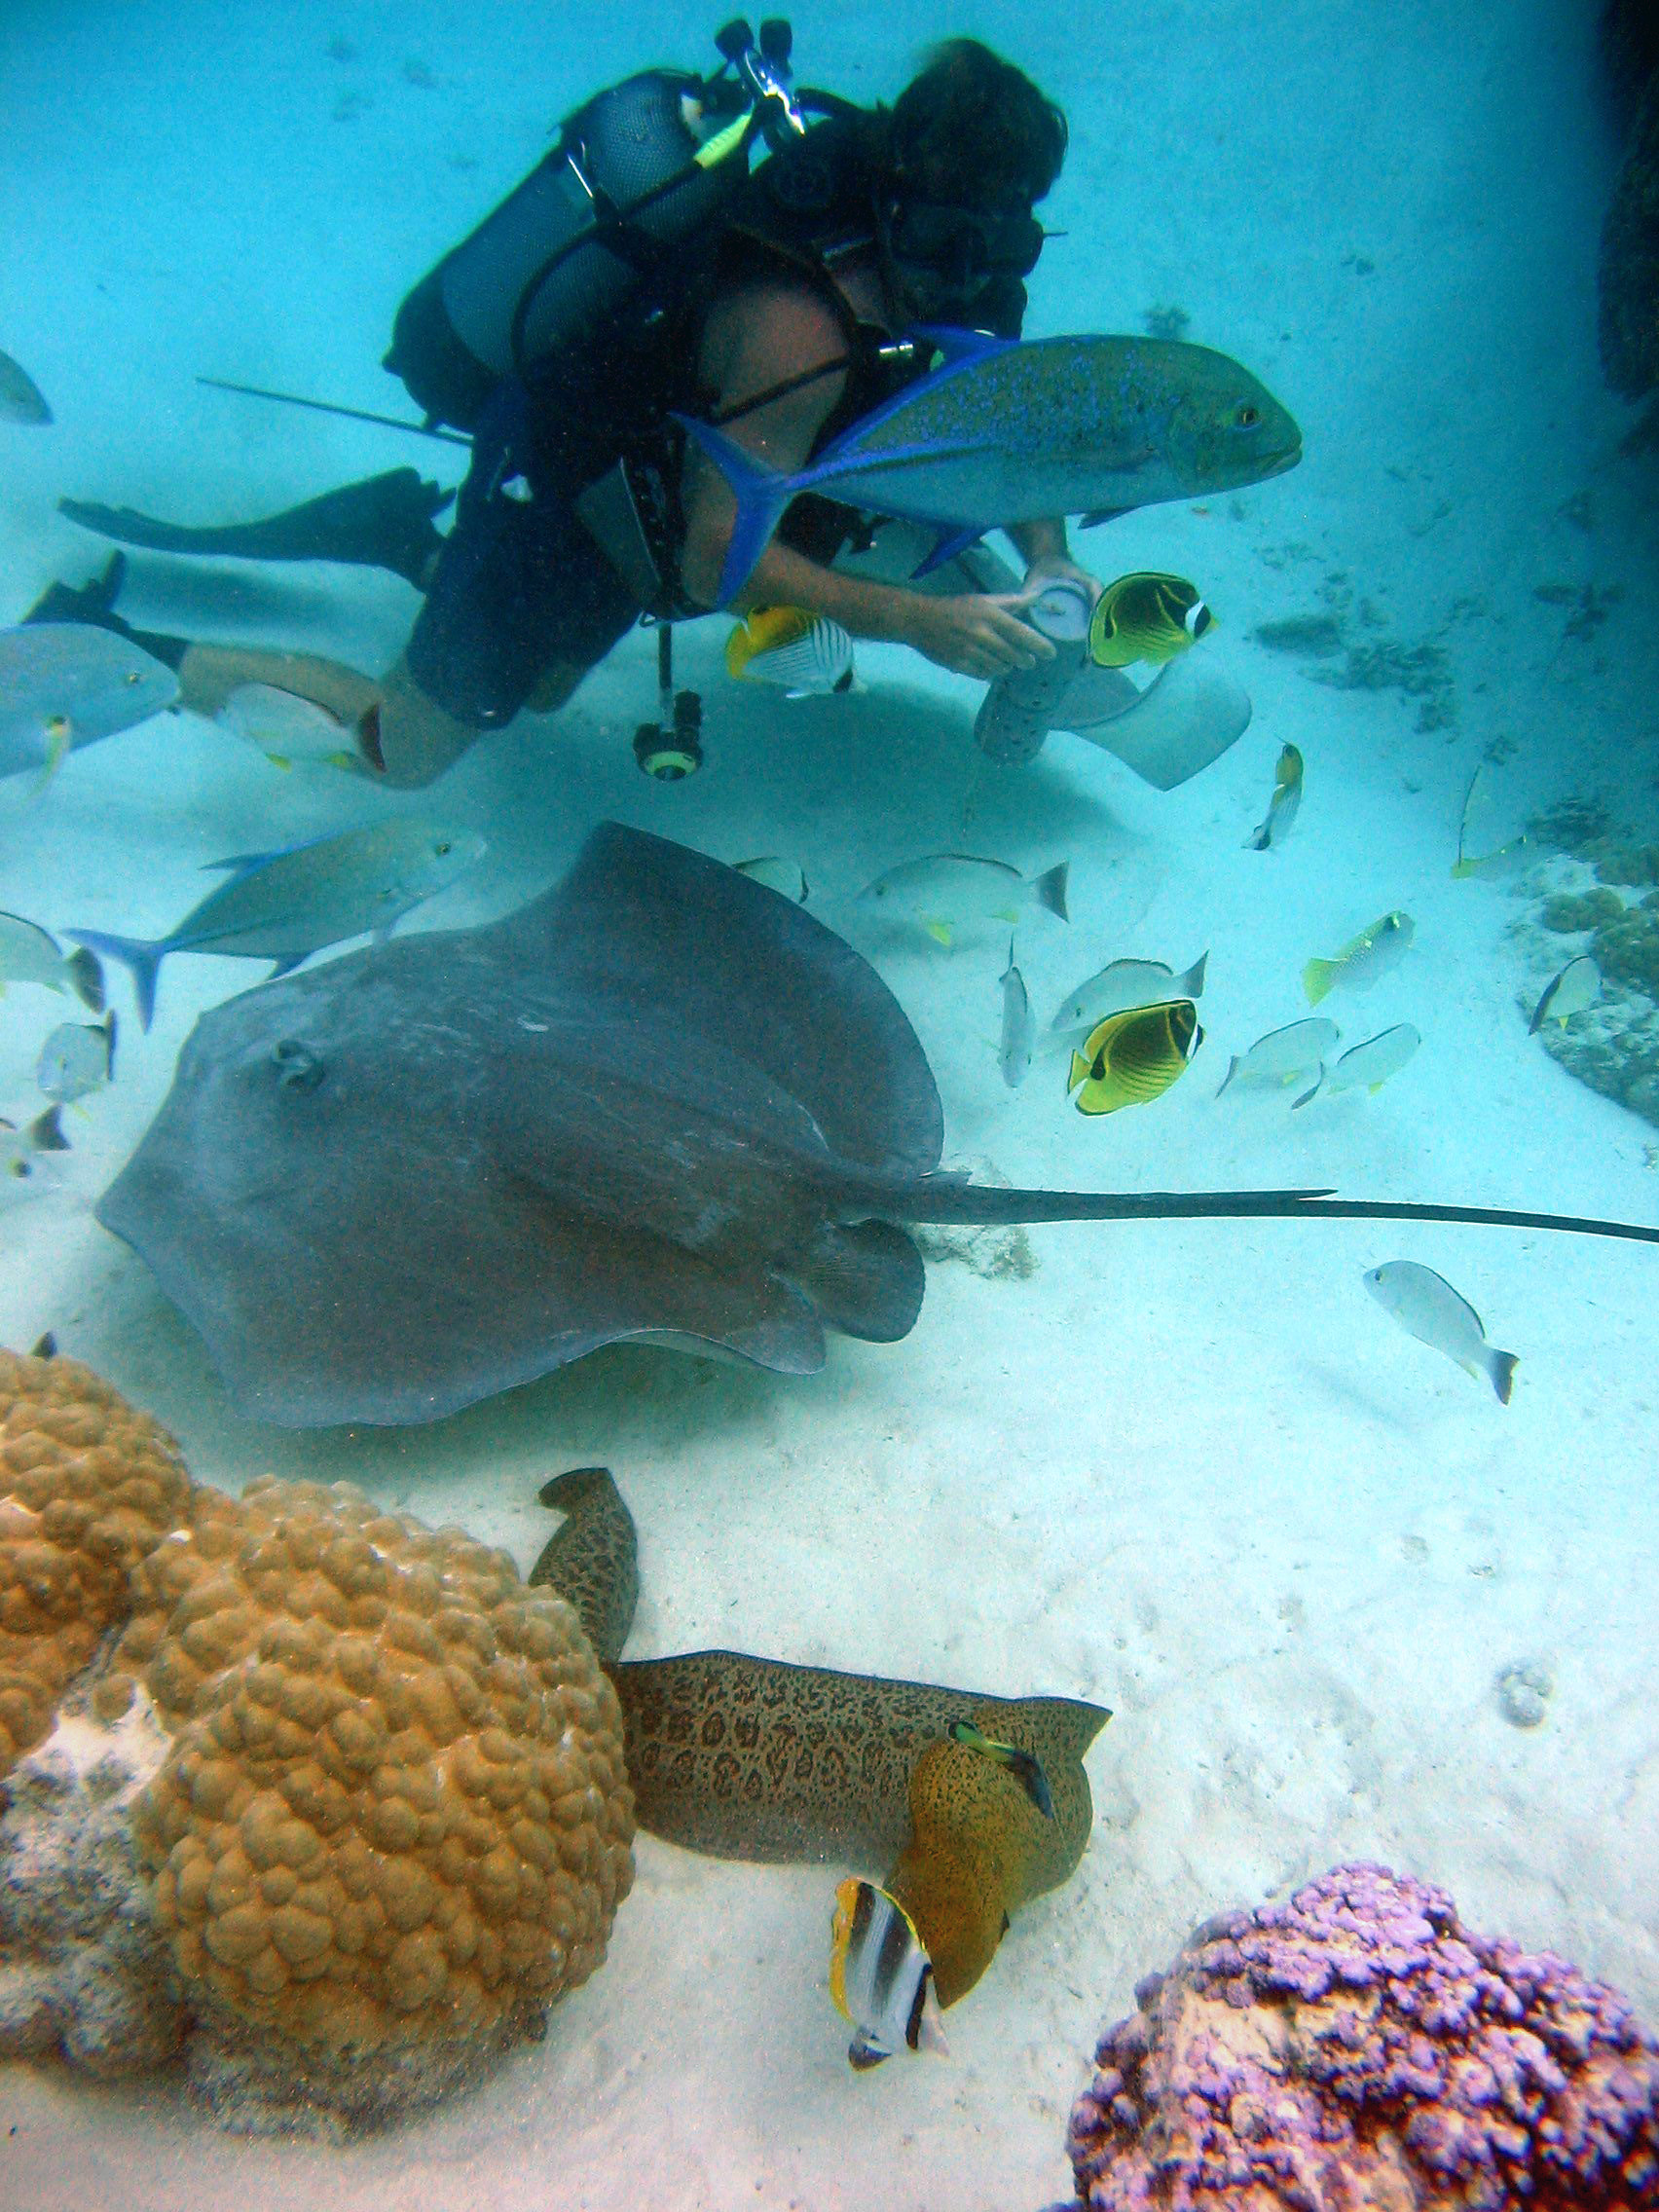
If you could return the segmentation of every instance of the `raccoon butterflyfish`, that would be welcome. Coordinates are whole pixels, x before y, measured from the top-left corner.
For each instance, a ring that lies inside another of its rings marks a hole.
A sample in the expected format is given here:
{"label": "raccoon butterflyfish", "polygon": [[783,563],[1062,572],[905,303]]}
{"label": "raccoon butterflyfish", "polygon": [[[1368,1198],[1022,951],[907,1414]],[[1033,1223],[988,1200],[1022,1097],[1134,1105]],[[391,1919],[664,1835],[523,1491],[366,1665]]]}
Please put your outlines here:
{"label": "raccoon butterflyfish", "polygon": [[1067,1084],[1080,1113],[1101,1115],[1156,1098],[1178,1080],[1203,1038],[1192,1001],[1179,1000],[1116,1014],[1100,1023],[1071,1058]]}
{"label": "raccoon butterflyfish", "polygon": [[1094,606],[1088,631],[1088,654],[1097,667],[1124,667],[1137,662],[1163,664],[1186,650],[1212,626],[1213,617],[1195,585],[1178,576],[1157,572],[1133,572],[1105,587]]}

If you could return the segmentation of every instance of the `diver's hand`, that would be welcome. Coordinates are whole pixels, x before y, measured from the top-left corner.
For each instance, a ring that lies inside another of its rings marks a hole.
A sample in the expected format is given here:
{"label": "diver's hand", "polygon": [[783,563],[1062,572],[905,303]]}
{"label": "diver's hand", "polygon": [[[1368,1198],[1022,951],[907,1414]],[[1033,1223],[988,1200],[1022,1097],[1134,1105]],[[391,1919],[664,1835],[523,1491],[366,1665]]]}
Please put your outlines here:
{"label": "diver's hand", "polygon": [[1091,606],[1099,597],[1104,587],[1101,581],[1065,556],[1039,556],[1031,561],[1026,570],[1024,581],[1025,596],[1034,595],[1050,584],[1060,581],[1072,582],[1087,591]]}
{"label": "diver's hand", "polygon": [[989,682],[1053,657],[1054,645],[1017,615],[1036,594],[1023,591],[1014,594],[913,595],[906,616],[903,642],[940,666],[968,677]]}

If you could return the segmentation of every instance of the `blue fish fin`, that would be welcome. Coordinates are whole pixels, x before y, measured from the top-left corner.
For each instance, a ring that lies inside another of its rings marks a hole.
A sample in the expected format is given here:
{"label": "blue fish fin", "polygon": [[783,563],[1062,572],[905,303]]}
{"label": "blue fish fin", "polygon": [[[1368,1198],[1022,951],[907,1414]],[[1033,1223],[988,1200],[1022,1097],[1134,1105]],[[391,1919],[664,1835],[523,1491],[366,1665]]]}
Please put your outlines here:
{"label": "blue fish fin", "polygon": [[737,500],[737,514],[721,572],[719,605],[726,606],[757,563],[790,501],[811,477],[811,470],[790,477],[761,463],[719,428],[677,411],[672,416],[723,474]]}
{"label": "blue fish fin", "polygon": [[941,526],[940,535],[933,548],[912,572],[912,581],[917,580],[943,566],[979,541],[983,535],[983,530],[972,526],[960,528]]}
{"label": "blue fish fin", "polygon": [[953,326],[918,325],[906,330],[904,337],[930,345],[948,364],[984,358],[1012,348],[1020,341],[978,330]]}
{"label": "blue fish fin", "polygon": [[1079,522],[1079,528],[1086,529],[1096,527],[1132,510],[1126,507],[1094,509],[1083,514]]}
{"label": "blue fish fin", "polygon": [[153,1019],[160,964],[175,947],[171,940],[144,941],[97,932],[70,930],[62,933],[101,958],[117,960],[132,974],[141,1027],[148,1032]]}
{"label": "blue fish fin", "polygon": [[273,862],[307,849],[311,846],[324,841],[333,832],[325,832],[322,836],[303,839],[289,846],[233,856],[202,864],[203,872],[222,872],[235,881],[240,881]]}
{"label": "blue fish fin", "polygon": [[266,979],[271,980],[286,975],[298,967],[311,956],[309,952],[299,952],[277,958]]}

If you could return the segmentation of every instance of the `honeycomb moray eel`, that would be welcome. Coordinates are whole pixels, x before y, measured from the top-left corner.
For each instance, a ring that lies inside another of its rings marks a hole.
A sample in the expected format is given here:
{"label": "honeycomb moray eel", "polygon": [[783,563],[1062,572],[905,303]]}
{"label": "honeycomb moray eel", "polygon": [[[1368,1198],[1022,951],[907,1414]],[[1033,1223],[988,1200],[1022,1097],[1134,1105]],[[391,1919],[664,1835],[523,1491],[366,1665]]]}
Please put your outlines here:
{"label": "honeycomb moray eel", "polygon": [[[886,1886],[910,1914],[932,1961],[940,2004],[954,2004],[984,1972],[1014,1909],[1065,1881],[1079,1864],[1093,1813],[1082,1756],[1111,1714],[1099,1705],[1058,1698],[1004,1699],[941,1686],[797,1666],[732,1651],[707,1651],[655,1660],[621,1659],[639,1590],[635,1525],[607,1469],[585,1467],[552,1479],[539,1493],[541,1503],[567,1515],[528,1577],[571,1601],[615,1687],[623,1710],[627,1765],[640,1826],[686,1848],[747,1861],[890,1862]],[[1043,1817],[1015,1774],[949,1737],[950,1724],[967,1719],[989,1738],[1035,1752],[1048,1776],[1055,1818]]]}

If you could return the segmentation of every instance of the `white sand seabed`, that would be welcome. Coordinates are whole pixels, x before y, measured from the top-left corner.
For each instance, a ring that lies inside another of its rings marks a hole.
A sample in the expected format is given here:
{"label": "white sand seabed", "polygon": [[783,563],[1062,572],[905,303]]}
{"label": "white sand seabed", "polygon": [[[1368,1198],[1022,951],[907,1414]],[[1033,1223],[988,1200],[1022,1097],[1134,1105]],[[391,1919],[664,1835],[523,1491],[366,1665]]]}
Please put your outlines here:
{"label": "white sand seabed", "polygon": [[[66,1117],[74,1150],[0,1201],[0,1341],[26,1346],[46,1328],[177,1431],[196,1476],[236,1489],[261,1470],[339,1479],[534,1558],[550,1528],[535,1488],[564,1464],[611,1465],[643,1533],[637,1654],[717,1645],[985,1688],[1095,1697],[1117,1715],[1089,1756],[1097,1825],[1074,1882],[1021,1913],[983,1982],[947,2018],[952,2054],[852,2079],[825,1986],[831,1869],[723,1865],[645,1838],[607,1966],[484,2090],[418,2123],[345,2150],[221,2137],[165,2083],[101,2089],[45,2069],[0,2073],[0,2195],[30,2207],[382,2204],[997,2212],[1062,2194],[1064,2120],[1097,2030],[1198,1919],[1357,1854],[1444,1881],[1471,1923],[1558,1947],[1659,2013],[1654,1451],[1659,1254],[1636,1245],[1458,1228],[1266,1223],[1036,1228],[1028,1281],[934,1266],[920,1325],[891,1348],[840,1343],[805,1381],[619,1348],[430,1429],[286,1434],[234,1417],[197,1341],[90,1208],[157,1109],[193,1018],[260,971],[187,957],[166,964],[154,1032],[126,1017],[115,1087]],[[35,809],[0,793],[0,905],[48,923],[159,934],[201,894],[201,865],[409,805],[486,831],[492,862],[403,926],[459,926],[507,910],[558,875],[592,820],[610,814],[734,858],[780,851],[806,866],[816,910],[873,958],[917,1025],[940,1081],[953,1155],[984,1155],[1014,1182],[1128,1189],[1337,1184],[1343,1192],[1659,1219],[1652,1128],[1575,1084],[1525,1035],[1515,887],[1448,878],[1461,792],[1493,741],[1484,850],[1542,803],[1600,791],[1649,835],[1654,802],[1652,465],[1612,459],[1626,415],[1601,391],[1594,352],[1595,235],[1617,149],[1596,106],[1587,11],[1544,0],[1447,11],[1181,0],[1092,31],[997,9],[905,27],[871,9],[797,12],[801,74],[866,97],[897,91],[927,29],[981,31],[1064,99],[1074,138],[1028,327],[1132,328],[1157,304],[1261,371],[1305,426],[1302,469],[1207,511],[1151,510],[1079,541],[1105,574],[1150,565],[1200,578],[1257,721],[1222,763],[1164,798],[1069,737],[1021,773],[975,761],[974,689],[892,649],[862,652],[866,696],[791,706],[718,675],[723,622],[681,639],[708,705],[708,767],[677,789],[636,775],[627,740],[654,702],[649,641],[630,638],[564,716],[485,743],[433,793],[393,803],[329,772],[279,774],[208,723],[171,716],[72,758]],[[56,408],[52,431],[0,430],[0,613],[98,557],[52,509],[60,491],[210,520],[254,513],[403,459],[453,475],[441,449],[198,390],[198,370],[398,410],[377,361],[400,291],[535,158],[544,126],[601,77],[699,47],[681,11],[634,7],[602,48],[587,18],[517,2],[459,18],[433,2],[261,10],[32,3],[12,8],[0,64],[9,223],[0,333]],[[1156,1107],[1091,1123],[1067,1105],[1053,1061],[1010,1094],[995,1069],[1004,931],[966,932],[954,950],[866,922],[846,899],[895,860],[950,847],[1072,867],[1072,923],[1022,926],[1018,953],[1040,1013],[1109,956],[1212,957],[1198,1062]],[[134,555],[127,606],[138,621],[389,661],[416,604],[395,581],[319,568],[191,567]],[[1423,1051],[1377,1098],[1213,1097],[1231,1052],[1304,1012],[1299,970],[1396,905],[1417,919],[1414,950],[1369,997],[1331,1000],[1346,1043],[1411,1018]],[[1457,720],[1419,731],[1416,698],[1321,686],[1249,631],[1344,598],[1351,640],[1442,646]],[[1359,1277],[1391,1256],[1443,1271],[1522,1361],[1510,1408],[1386,1320]],[[0,1111],[25,1119],[39,1042],[69,1006],[18,988],[0,1006]],[[1286,739],[1308,757],[1307,799],[1281,853],[1244,851]],[[1541,1726],[1504,1719],[1493,1680],[1521,1662],[1554,1681]],[[1623,589],[1584,642],[1535,585]]]}

